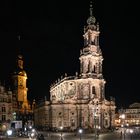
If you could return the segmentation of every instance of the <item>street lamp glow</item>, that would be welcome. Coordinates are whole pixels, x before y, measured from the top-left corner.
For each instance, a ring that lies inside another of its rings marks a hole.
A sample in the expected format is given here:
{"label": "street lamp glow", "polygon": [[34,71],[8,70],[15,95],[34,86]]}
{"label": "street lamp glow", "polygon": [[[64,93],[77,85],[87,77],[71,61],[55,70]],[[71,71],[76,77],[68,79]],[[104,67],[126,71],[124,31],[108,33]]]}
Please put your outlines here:
{"label": "street lamp glow", "polygon": [[125,119],[125,114],[123,114],[121,115],[120,116],[121,119]]}
{"label": "street lamp glow", "polygon": [[78,131],[80,135],[80,140],[81,140],[81,136],[83,132],[83,129],[80,128]]}
{"label": "street lamp glow", "polygon": [[63,126],[60,126],[61,133],[60,138],[61,136],[61,140],[63,140],[62,135]]}
{"label": "street lamp glow", "polygon": [[61,131],[63,128],[63,126],[60,126]]}
{"label": "street lamp glow", "polygon": [[35,135],[35,133],[31,133],[31,137],[34,137]]}
{"label": "street lamp glow", "polygon": [[128,127],[129,125],[127,122],[126,126]]}
{"label": "street lamp glow", "polygon": [[123,123],[122,125],[121,123],[121,127],[124,127]]}
{"label": "street lamp glow", "polygon": [[9,136],[13,135],[12,134],[12,130],[7,130],[8,137]]}
{"label": "street lamp glow", "polygon": [[32,132],[35,132],[35,129],[32,129]]}
{"label": "street lamp glow", "polygon": [[82,134],[83,130],[81,129],[79,129],[79,133]]}
{"label": "street lamp glow", "polygon": [[131,135],[133,132],[133,130],[131,128],[130,131]]}

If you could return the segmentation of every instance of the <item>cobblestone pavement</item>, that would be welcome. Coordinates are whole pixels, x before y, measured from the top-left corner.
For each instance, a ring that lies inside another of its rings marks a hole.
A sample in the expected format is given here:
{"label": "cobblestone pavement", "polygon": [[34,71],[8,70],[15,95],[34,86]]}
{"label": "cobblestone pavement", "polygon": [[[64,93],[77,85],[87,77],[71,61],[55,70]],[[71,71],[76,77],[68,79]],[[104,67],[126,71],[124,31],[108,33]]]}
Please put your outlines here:
{"label": "cobblestone pavement", "polygon": [[[62,133],[62,137],[61,138],[61,133],[57,132],[59,133],[52,133],[40,132],[45,136],[45,140],[140,140],[140,137],[134,137],[136,136],[131,137],[130,135],[126,135],[125,137],[120,137],[122,136],[118,133],[114,132],[112,133],[100,134],[98,138],[97,137],[96,139],[94,134],[82,134],[81,136],[77,134],[76,136],[74,133]],[[0,137],[0,140],[10,140],[8,139],[17,140],[29,140],[29,138],[24,138],[12,137],[8,137],[10,138],[5,138],[1,139]],[[30,139],[33,140],[37,140],[35,139]]]}

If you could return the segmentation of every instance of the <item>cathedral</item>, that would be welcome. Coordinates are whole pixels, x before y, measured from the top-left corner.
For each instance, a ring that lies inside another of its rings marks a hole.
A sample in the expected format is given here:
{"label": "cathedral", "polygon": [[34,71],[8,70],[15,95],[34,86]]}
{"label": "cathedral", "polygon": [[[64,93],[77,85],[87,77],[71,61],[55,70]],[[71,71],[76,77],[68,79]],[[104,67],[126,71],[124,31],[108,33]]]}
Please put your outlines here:
{"label": "cathedral", "polygon": [[52,129],[60,129],[61,126],[64,129],[73,131],[80,127],[84,129],[93,130],[96,128],[103,129],[109,128],[114,126],[114,122],[115,110],[116,108],[114,99],[107,100],[105,97],[105,85],[106,81],[103,77],[102,70],[103,58],[101,49],[99,43],[99,36],[100,34],[99,25],[96,21],[95,17],[93,15],[93,9],[91,4],[90,7],[90,15],[87,20],[87,24],[84,28],[84,35],[83,33],[84,45],[80,52],[80,72],[73,76],[69,76],[65,75],[65,77],[61,79],[56,83],[51,85],[50,90],[50,101],[46,101],[42,104],[38,105],[34,111],[35,123],[36,126],[48,127]]}

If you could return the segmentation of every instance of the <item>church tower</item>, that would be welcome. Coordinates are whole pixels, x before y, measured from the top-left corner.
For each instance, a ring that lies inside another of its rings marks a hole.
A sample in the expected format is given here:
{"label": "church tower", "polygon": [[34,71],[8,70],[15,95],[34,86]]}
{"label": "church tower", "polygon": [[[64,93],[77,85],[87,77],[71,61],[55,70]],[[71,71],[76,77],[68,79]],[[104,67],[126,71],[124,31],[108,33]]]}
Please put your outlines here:
{"label": "church tower", "polygon": [[81,51],[80,60],[80,72],[82,77],[85,78],[91,77],[92,78],[102,78],[102,63],[103,59],[101,50],[99,46],[99,33],[100,35],[99,29],[99,25],[96,21],[95,17],[93,16],[93,12],[92,3],[90,6],[90,15],[88,19],[87,20],[87,25],[88,26],[84,27],[84,36],[83,34],[84,40],[84,47]]}
{"label": "church tower", "polygon": [[103,59],[102,52],[99,45],[99,36],[100,32],[99,29],[99,25],[96,21],[95,17],[93,15],[93,9],[92,4],[91,2],[89,12],[90,10],[90,15],[88,19],[87,20],[87,26],[84,27],[84,36],[83,34],[84,40],[84,47],[81,49],[80,54],[80,58],[79,56],[80,62],[80,77],[83,79],[92,79],[94,84],[94,85],[91,92],[93,93],[95,98],[99,98],[101,100],[105,98],[104,92],[105,88],[105,83],[106,83],[103,77],[102,72],[102,63]]}
{"label": "church tower", "polygon": [[22,55],[18,55],[16,69],[14,73],[12,79],[13,77],[14,90],[14,94],[15,92],[16,99],[18,103],[18,105],[17,105],[19,109],[23,111],[25,110],[29,110],[29,107],[27,97],[27,92],[28,90],[26,86],[27,75],[24,69],[23,68],[23,59]]}

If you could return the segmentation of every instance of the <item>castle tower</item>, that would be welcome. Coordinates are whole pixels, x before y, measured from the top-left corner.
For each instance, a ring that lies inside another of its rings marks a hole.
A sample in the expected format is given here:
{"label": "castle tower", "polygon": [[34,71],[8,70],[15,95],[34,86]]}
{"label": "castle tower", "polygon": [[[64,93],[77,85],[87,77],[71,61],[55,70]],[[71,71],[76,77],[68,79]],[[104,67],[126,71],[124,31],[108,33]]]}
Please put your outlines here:
{"label": "castle tower", "polygon": [[23,110],[21,111],[25,110],[29,110],[29,107],[27,97],[27,92],[28,90],[26,86],[27,75],[24,69],[23,68],[23,59],[22,55],[18,55],[16,69],[12,77],[13,78],[14,90],[15,95],[18,103],[18,105],[17,105],[19,109]]}

